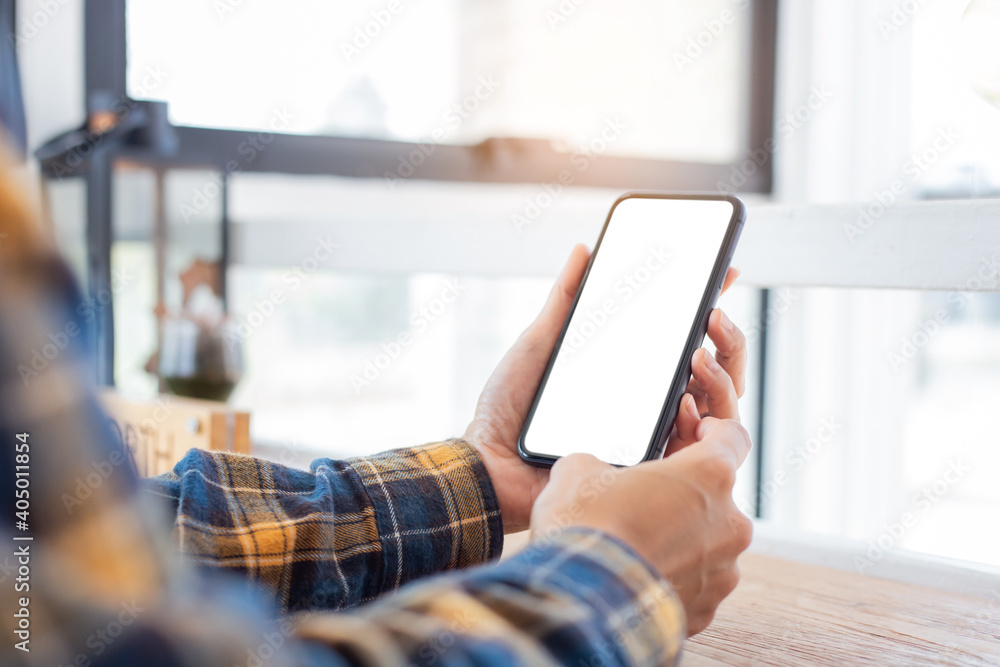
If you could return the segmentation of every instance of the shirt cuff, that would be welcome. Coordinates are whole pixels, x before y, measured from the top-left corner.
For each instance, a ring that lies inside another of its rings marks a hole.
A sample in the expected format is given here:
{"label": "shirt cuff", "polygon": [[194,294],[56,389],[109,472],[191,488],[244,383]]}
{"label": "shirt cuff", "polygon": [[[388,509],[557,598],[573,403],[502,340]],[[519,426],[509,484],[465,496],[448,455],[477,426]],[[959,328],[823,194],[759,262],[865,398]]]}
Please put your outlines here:
{"label": "shirt cuff", "polygon": [[523,552],[505,562],[516,570],[528,567],[535,573],[533,587],[570,595],[588,612],[601,637],[597,642],[577,643],[585,653],[571,658],[575,665],[577,657],[585,664],[599,654],[604,658],[604,664],[669,665],[677,661],[686,632],[686,623],[683,605],[666,579],[627,544],[602,532],[590,529],[572,528],[538,538]]}
{"label": "shirt cuff", "polygon": [[503,527],[498,501],[486,469],[475,449],[462,440],[454,440],[386,452],[375,456],[349,459],[345,462],[358,474],[375,509],[383,556],[383,590],[394,589],[412,580],[438,572],[476,565],[499,557],[503,547]]}

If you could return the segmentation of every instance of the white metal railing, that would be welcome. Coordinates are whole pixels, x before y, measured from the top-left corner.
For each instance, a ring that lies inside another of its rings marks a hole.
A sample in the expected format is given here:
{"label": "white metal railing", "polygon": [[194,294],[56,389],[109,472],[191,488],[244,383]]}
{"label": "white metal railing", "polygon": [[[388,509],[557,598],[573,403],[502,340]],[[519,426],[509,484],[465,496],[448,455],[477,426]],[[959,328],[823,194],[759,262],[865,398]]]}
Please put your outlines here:
{"label": "white metal railing", "polygon": [[863,204],[779,206],[765,205],[751,207],[738,257],[745,282],[761,286],[781,285],[788,286],[890,288],[933,290],[1000,291],[1000,200],[975,200],[902,203],[886,207],[877,200]]}
{"label": "white metal railing", "polygon": [[[344,253],[329,266],[343,270],[463,273],[486,275],[554,275],[572,243],[593,243],[617,192],[595,191],[566,195],[543,210],[530,226],[518,230],[512,218],[542,191],[538,186],[443,186],[420,184],[412,196],[386,198],[381,182],[315,182],[300,191],[294,183],[257,180],[234,187],[234,220],[238,222],[234,235],[234,261],[243,265],[283,267],[297,264],[319,236],[330,236],[342,243]],[[734,263],[743,270],[742,283],[756,286],[864,287],[933,290],[1000,291],[1000,272],[986,270],[1000,261],[1000,199],[897,203],[887,207],[878,202],[788,206],[750,200],[747,224]]]}

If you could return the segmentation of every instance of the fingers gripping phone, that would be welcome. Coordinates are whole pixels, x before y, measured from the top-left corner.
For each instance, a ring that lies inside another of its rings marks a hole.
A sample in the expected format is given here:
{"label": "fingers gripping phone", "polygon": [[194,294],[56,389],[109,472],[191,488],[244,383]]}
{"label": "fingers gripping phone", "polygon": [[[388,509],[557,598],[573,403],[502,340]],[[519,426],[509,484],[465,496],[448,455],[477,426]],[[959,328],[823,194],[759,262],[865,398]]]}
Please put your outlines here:
{"label": "fingers gripping phone", "polygon": [[558,458],[573,453],[589,453],[606,462],[626,466],[662,457],[691,374],[691,357],[706,336],[708,320],[722,288],[745,218],[745,206],[733,196],[629,193],[615,202],[605,223],[526,420],[517,447],[522,458],[535,466],[550,467]]}

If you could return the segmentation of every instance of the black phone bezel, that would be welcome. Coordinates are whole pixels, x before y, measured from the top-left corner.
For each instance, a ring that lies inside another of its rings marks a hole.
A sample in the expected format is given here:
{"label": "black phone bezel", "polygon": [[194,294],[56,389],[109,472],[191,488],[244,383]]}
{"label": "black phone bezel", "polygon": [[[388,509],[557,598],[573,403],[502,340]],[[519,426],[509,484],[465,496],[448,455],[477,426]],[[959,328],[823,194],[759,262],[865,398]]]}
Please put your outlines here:
{"label": "black phone bezel", "polygon": [[688,337],[681,363],[676,370],[645,456],[639,463],[661,458],[679,409],[679,404],[691,376],[691,358],[706,336],[709,318],[719,296],[746,219],[746,207],[738,197],[727,194],[705,193],[629,192],[618,198],[611,207],[553,351],[550,357],[519,436],[517,444],[518,453],[522,459],[533,466],[550,468],[561,457],[543,455],[528,451],[524,442],[537,406],[563,342],[565,336],[610,223],[618,206],[628,199],[654,199],[726,201],[733,205],[733,213]]}

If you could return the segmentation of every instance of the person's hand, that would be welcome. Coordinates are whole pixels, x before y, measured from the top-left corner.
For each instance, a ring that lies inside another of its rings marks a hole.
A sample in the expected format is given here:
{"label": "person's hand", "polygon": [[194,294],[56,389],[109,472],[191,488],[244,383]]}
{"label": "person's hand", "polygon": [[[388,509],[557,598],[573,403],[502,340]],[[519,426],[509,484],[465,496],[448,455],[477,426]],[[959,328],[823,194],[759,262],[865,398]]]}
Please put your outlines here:
{"label": "person's hand", "polygon": [[750,439],[738,421],[704,418],[695,428],[695,442],[665,459],[643,463],[630,468],[617,469],[588,454],[575,454],[559,459],[552,469],[550,480],[538,498],[531,516],[532,539],[548,538],[571,526],[596,529],[628,543],[670,582],[685,608],[689,636],[702,631],[712,622],[719,603],[734,590],[740,578],[736,558],[748,547],[752,536],[752,522],[736,508],[732,496],[736,471],[750,452]]}
{"label": "person's hand", "polygon": [[[523,333],[504,357],[488,381],[480,397],[474,418],[463,436],[480,454],[494,487],[507,534],[527,529],[533,503],[548,479],[549,471],[526,464],[517,453],[517,441],[546,367],[586,269],[590,254],[584,245],[576,245],[538,317]],[[738,388],[737,394],[742,395],[746,362],[745,339],[738,329],[733,332],[725,325],[729,322],[719,310],[710,317],[709,336],[720,351],[719,361],[732,377],[728,386]],[[701,363],[705,360],[695,353],[695,375],[687,390],[697,401],[699,413],[726,418],[733,414],[735,402],[722,399],[731,389],[726,388],[727,379],[711,372]],[[691,414],[679,419],[668,446],[669,453],[690,443]],[[733,284],[740,272],[730,268],[723,286],[723,294]],[[682,402],[681,413],[685,410],[688,395]]]}
{"label": "person's hand", "polygon": [[475,416],[463,438],[478,450],[497,494],[506,533],[518,532],[527,528],[533,503],[548,478],[549,470],[530,466],[521,459],[517,451],[517,442],[544,372],[585,271],[589,256],[587,248],[577,244],[573,249],[540,314],[522,334],[504,357],[488,381],[479,399]]}
{"label": "person's hand", "polygon": [[[692,378],[682,399],[674,426],[668,441],[664,456],[669,456],[698,440],[695,431],[701,419],[706,416],[739,421],[738,400],[744,394],[747,359],[746,335],[719,309],[715,309],[709,319],[708,336],[716,348],[715,357],[704,348],[697,349],[692,358]],[[738,270],[730,268],[721,293],[730,287],[739,275]]]}

